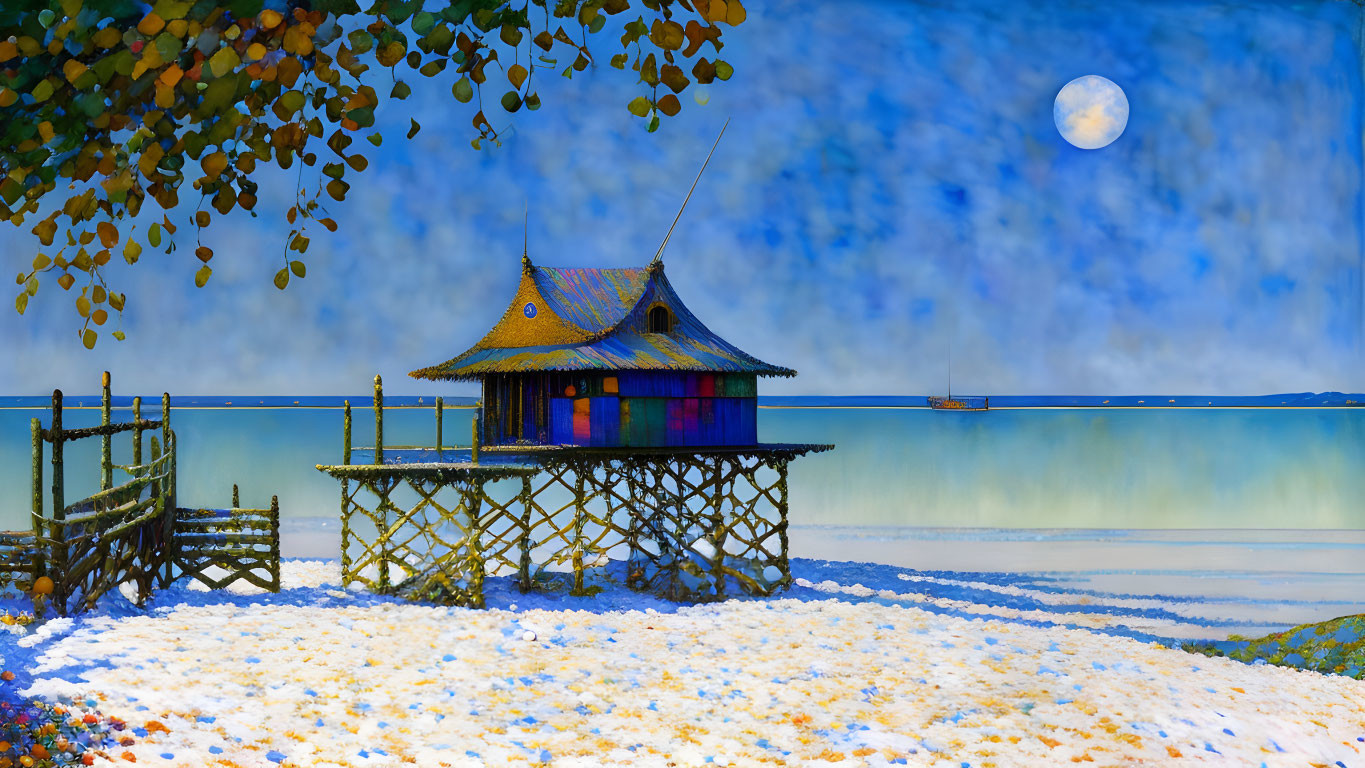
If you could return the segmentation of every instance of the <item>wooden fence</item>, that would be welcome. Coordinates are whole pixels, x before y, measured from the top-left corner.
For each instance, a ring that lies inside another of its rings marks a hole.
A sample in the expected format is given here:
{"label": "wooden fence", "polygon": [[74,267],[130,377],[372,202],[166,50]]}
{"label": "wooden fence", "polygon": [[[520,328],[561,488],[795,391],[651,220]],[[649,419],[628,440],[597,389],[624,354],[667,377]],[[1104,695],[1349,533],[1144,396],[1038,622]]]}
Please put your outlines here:
{"label": "wooden fence", "polygon": [[[177,439],[170,427],[170,395],[162,394],[160,420],[142,419],[140,398],[133,398],[131,422],[112,423],[110,377],[105,371],[102,381],[101,419],[99,426],[69,429],[63,427],[63,394],[53,390],[50,428],[43,428],[39,419],[31,419],[32,449],[31,533],[0,532],[0,586],[31,594],[41,576],[53,581],[49,603],[63,617],[89,609],[106,593],[128,582],[136,586],[135,601],[140,605],[156,587],[164,588],[180,575],[190,575],[214,588],[241,578],[263,588],[279,590],[278,501],[268,510],[243,510],[234,508],[229,510],[185,510],[177,508]],[[90,438],[100,438],[99,491],[70,505],[65,502],[65,448],[69,443]],[[112,437],[131,432],[131,464],[115,465],[112,460]],[[264,533],[251,534],[251,556],[240,555],[242,542],[233,538],[245,526]],[[44,444],[50,445],[50,496],[44,485]],[[229,571],[229,579],[216,578],[205,572],[212,564]],[[150,454],[144,462],[144,432],[160,432],[150,438]],[[47,605],[35,594],[35,612],[41,617]],[[115,472],[125,473],[128,479],[115,485]]]}
{"label": "wooden fence", "polygon": [[213,589],[219,589],[241,580],[272,592],[279,592],[280,586],[279,497],[272,497],[270,509],[246,509],[240,507],[238,488],[234,484],[231,509],[177,509],[175,517],[175,532],[172,559],[175,571],[194,578]]}

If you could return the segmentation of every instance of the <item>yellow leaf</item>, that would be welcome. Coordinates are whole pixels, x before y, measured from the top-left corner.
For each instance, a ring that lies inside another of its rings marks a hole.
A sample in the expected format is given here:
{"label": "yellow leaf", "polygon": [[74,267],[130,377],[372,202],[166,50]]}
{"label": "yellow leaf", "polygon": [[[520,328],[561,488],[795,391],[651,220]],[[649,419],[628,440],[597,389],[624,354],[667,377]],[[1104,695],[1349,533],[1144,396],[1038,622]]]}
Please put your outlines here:
{"label": "yellow leaf", "polygon": [[112,26],[101,29],[92,36],[92,40],[99,48],[113,48],[121,42],[122,36],[121,31]]}
{"label": "yellow leaf", "polygon": [[13,105],[18,99],[18,95],[16,91],[6,87],[0,87],[0,107],[7,107]]}
{"label": "yellow leaf", "polygon": [[74,59],[68,59],[63,66],[63,72],[68,82],[74,82],[89,69],[86,65]]}
{"label": "yellow leaf", "polygon": [[728,0],[727,5],[727,10],[725,19],[727,23],[733,26],[739,25],[746,19],[747,15],[745,10],[741,3],[741,0]]}
{"label": "yellow leaf", "polygon": [[155,86],[155,92],[154,101],[157,106],[168,109],[174,105],[174,89],[159,82]]}
{"label": "yellow leaf", "polygon": [[201,166],[206,176],[210,178],[215,178],[220,175],[227,166],[227,156],[223,151],[218,151],[207,155],[201,161]]}
{"label": "yellow leaf", "polygon": [[84,318],[89,316],[91,309],[91,302],[86,296],[82,295],[76,299],[76,307],[79,315]]}
{"label": "yellow leaf", "polygon": [[92,319],[96,325],[102,325],[107,321],[108,315],[106,311],[102,309],[98,309],[92,315]]}
{"label": "yellow leaf", "polygon": [[131,238],[124,244],[123,255],[127,264],[133,264],[137,262],[142,249],[141,245],[135,240]]}
{"label": "yellow leaf", "polygon": [[0,62],[8,61],[18,55],[18,48],[16,44],[8,41],[9,40],[0,41]]}
{"label": "yellow leaf", "polygon": [[97,337],[97,333],[93,330],[86,330],[82,338],[83,345],[88,349],[93,349],[96,343]]}
{"label": "yellow leaf", "polygon": [[267,50],[265,46],[258,42],[254,42],[247,47],[246,56],[248,60],[257,61],[265,57]]}
{"label": "yellow leaf", "polygon": [[165,25],[164,20],[154,12],[147,14],[137,25],[138,32],[145,36],[152,36],[159,32]]}
{"label": "yellow leaf", "polygon": [[51,259],[47,255],[39,253],[34,259],[32,263],[32,269],[35,271],[41,270],[48,266],[51,262]]}
{"label": "yellow leaf", "polygon": [[269,9],[265,9],[260,14],[259,19],[261,28],[266,30],[273,29],[283,20],[283,16],[277,11]]}
{"label": "yellow leaf", "polygon": [[513,88],[520,89],[528,76],[528,72],[526,68],[519,64],[514,64],[508,71],[508,78]]}
{"label": "yellow leaf", "polygon": [[52,140],[55,134],[51,121],[42,121],[38,127],[39,133],[44,142],[45,143]]}
{"label": "yellow leaf", "polygon": [[376,53],[376,57],[380,64],[387,67],[395,66],[398,62],[402,60],[405,53],[405,47],[401,42],[395,41],[385,46]]}
{"label": "yellow leaf", "polygon": [[[310,55],[313,50],[313,41],[301,24],[287,28],[283,40],[283,45],[286,51],[302,56]],[[401,44],[394,43],[390,45],[397,45],[401,49]]]}
{"label": "yellow leaf", "polygon": [[231,72],[240,63],[240,59],[234,50],[224,46],[209,59],[209,67],[215,77],[221,77]]}

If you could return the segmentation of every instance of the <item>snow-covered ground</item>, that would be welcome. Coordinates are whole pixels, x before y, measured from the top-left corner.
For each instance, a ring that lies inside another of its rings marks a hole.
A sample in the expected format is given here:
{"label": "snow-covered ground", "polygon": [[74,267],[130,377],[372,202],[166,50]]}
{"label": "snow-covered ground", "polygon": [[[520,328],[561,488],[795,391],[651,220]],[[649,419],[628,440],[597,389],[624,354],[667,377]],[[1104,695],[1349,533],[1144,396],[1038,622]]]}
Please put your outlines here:
{"label": "snow-covered ground", "polygon": [[952,578],[881,566],[795,561],[798,584],[784,598],[681,607],[612,587],[592,598],[516,593],[505,580],[492,579],[488,611],[413,605],[339,588],[334,561],[286,561],[281,595],[210,593],[181,586],[159,594],[149,613],[113,608],[74,622],[51,621],[10,650],[29,657],[31,694],[94,702],[136,728],[136,742],[111,751],[116,763],[188,766],[421,766],[774,764],[1012,766],[1068,763],[1249,766],[1365,765],[1365,684],[1347,678],[1191,655],[1144,639],[1186,621],[1154,601],[1075,595],[1007,583],[996,574]]}

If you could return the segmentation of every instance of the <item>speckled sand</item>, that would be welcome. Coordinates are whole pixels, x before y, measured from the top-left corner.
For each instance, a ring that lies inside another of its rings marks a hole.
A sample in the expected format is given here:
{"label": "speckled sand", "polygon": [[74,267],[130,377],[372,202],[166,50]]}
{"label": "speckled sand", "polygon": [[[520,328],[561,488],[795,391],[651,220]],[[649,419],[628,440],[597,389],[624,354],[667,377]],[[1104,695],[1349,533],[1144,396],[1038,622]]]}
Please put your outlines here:
{"label": "speckled sand", "polygon": [[[914,608],[916,581],[904,578],[898,605],[845,599],[866,589],[852,584],[804,584],[829,594],[830,600],[733,601],[663,613],[450,609],[401,604],[357,605],[353,594],[334,589],[314,606],[222,605],[163,607],[150,616],[89,619],[68,635],[45,638],[34,693],[96,698],[103,710],[142,728],[149,720],[163,724],[127,748],[139,765],[494,766],[548,762],[556,766],[758,764],[1015,766],[1069,763],[1250,766],[1365,765],[1365,683],[1307,672],[1207,658],[1086,630],[1021,623],[1050,620],[1044,611],[987,619],[958,618]],[[315,586],[338,580],[333,563],[287,562],[286,583]]]}

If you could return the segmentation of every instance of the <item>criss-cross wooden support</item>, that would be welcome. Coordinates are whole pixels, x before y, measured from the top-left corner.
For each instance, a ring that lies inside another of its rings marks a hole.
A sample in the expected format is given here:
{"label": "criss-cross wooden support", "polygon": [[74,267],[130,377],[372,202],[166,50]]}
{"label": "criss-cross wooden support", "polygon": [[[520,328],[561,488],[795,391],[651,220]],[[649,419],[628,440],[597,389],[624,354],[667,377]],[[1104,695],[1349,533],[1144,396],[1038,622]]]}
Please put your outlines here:
{"label": "criss-cross wooden support", "polygon": [[[529,477],[537,468],[517,465],[488,466],[447,464],[443,465],[348,465],[320,468],[343,481],[342,518],[347,535],[343,555],[343,585],[358,582],[375,592],[449,604],[482,607],[484,574],[515,570],[523,587],[530,587],[530,560],[524,544],[529,538]],[[403,494],[416,500],[403,507],[394,501]]]}
{"label": "criss-cross wooden support", "polygon": [[514,573],[523,591],[562,572],[570,581],[571,594],[591,594],[591,573],[615,560],[627,560],[627,585],[681,601],[719,600],[736,594],[769,595],[791,583],[787,544],[787,469],[792,458],[825,446],[778,446],[740,450],[625,452],[568,449],[504,456],[502,463],[351,465],[317,467],[342,481],[343,579],[346,584],[358,582],[375,591],[459,605],[482,606],[484,575]]}

